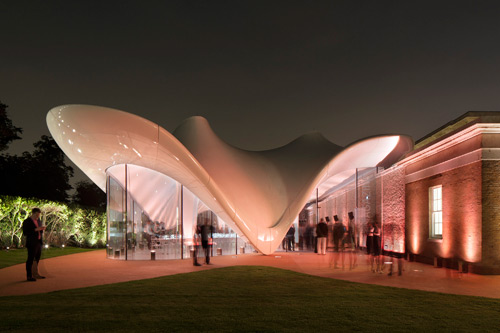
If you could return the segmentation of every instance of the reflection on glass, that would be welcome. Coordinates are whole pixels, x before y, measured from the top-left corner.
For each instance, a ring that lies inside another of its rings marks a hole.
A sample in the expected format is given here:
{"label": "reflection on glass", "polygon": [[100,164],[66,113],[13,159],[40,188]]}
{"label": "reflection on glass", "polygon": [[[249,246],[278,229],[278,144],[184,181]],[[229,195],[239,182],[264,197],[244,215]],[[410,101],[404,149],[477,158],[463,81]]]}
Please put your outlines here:
{"label": "reflection on glass", "polygon": [[108,250],[107,254],[109,258],[121,259],[125,259],[125,241],[126,237],[125,210],[125,191],[117,180],[112,177],[108,177],[108,223],[109,227],[108,232]]}
{"label": "reflection on glass", "polygon": [[[108,257],[132,260],[152,260],[190,258],[195,247],[195,235],[200,226],[206,223],[210,226],[210,256],[235,254],[240,253],[251,253],[254,249],[232,230],[198,198],[174,179],[150,169],[133,165],[117,165],[108,169],[108,224],[109,228],[108,241]],[[200,242],[198,256],[203,257],[204,253]]]}

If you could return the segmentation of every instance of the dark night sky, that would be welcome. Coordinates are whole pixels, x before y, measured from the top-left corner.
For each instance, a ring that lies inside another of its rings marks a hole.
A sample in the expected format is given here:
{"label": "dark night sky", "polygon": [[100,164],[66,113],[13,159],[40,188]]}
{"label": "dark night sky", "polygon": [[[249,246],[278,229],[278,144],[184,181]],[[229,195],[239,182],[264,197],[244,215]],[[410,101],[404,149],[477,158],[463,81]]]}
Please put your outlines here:
{"label": "dark night sky", "polygon": [[48,132],[45,122],[46,111],[57,105],[81,103],[108,106],[137,114],[156,122],[171,132],[184,118],[194,115],[205,116],[222,139],[242,148],[260,150],[282,145],[308,131],[318,130],[335,143],[343,145],[366,136],[385,133],[405,133],[416,139],[469,110],[500,110],[500,2],[496,1],[282,1],[33,1],[0,1],[0,100],[9,105],[9,112],[14,124],[24,129],[23,140],[11,145],[10,153],[32,150],[32,143]]}

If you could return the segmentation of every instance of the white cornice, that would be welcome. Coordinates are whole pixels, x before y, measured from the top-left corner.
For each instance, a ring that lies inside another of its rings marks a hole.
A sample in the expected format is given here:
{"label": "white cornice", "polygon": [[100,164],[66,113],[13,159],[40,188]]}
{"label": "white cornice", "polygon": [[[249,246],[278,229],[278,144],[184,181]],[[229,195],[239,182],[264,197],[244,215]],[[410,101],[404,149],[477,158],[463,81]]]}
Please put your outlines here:
{"label": "white cornice", "polygon": [[500,123],[480,123],[472,125],[461,131],[451,136],[441,140],[434,144],[400,161],[395,165],[398,167],[405,167],[450,148],[479,135],[484,134],[500,134]]}

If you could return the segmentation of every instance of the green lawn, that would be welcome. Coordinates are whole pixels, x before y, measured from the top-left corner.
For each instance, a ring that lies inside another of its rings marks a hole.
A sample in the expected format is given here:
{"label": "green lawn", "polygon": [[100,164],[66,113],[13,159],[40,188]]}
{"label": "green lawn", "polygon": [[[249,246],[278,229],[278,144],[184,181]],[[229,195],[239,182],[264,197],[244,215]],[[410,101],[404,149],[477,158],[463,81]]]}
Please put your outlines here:
{"label": "green lawn", "polygon": [[358,331],[382,331],[386,332],[405,331],[476,331],[480,332],[497,331],[500,326],[500,300],[475,297],[452,295],[361,284],[312,276],[274,268],[254,266],[237,266],[145,280],[26,296],[0,297],[0,331],[27,331],[47,332],[92,331],[111,332],[135,331],[142,332],[207,331],[218,332],[224,331],[241,332],[308,331],[317,332]]}
{"label": "green lawn", "polygon": [[[26,262],[27,256],[27,250],[24,248],[22,249],[0,250],[0,269],[10,266]],[[72,247],[58,248],[53,247],[46,249],[44,248],[42,251],[42,259],[77,253],[91,251],[97,249],[82,248]]]}

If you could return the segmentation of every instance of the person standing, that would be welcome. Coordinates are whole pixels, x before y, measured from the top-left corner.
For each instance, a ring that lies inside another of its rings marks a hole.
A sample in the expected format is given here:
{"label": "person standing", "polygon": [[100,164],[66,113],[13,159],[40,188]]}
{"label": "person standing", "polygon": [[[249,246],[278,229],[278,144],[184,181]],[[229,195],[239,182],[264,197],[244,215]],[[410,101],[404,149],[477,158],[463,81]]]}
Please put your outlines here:
{"label": "person standing", "polygon": [[344,239],[344,244],[347,244],[350,249],[349,256],[349,264],[350,270],[354,269],[357,265],[357,261],[356,246],[355,241],[356,229],[354,221],[354,216],[351,212],[349,214],[349,218],[348,229],[346,233],[346,237]]}
{"label": "person standing", "polygon": [[334,217],[335,223],[333,229],[334,246],[335,252],[339,252],[340,246],[344,237],[344,236],[346,230],[344,226],[340,221],[337,216],[336,214]]}
{"label": "person standing", "polygon": [[[382,273],[381,268],[380,258],[381,252],[381,230],[377,222],[374,222],[373,227],[372,249],[372,259],[371,257],[372,265],[372,272]],[[373,266],[374,262],[376,265],[376,271]]]}
{"label": "person standing", "polygon": [[208,218],[204,220],[204,225],[201,226],[201,235],[202,247],[204,251],[205,258],[205,262],[207,265],[210,264],[210,258],[212,243],[212,238],[213,226],[210,224],[209,226],[209,220]]}
{"label": "person standing", "polygon": [[295,240],[294,242],[295,234],[295,229],[293,223],[287,233],[286,238],[287,242],[286,246],[287,251],[295,251],[294,246]]}
{"label": "person standing", "polygon": [[323,218],[321,218],[320,221],[316,227],[317,241],[317,251],[318,255],[326,255],[326,250],[328,231],[328,227]]}
{"label": "person standing", "polygon": [[198,255],[199,241],[201,233],[201,229],[200,226],[196,226],[193,236],[193,249],[192,253],[193,259],[193,266],[201,266],[197,259]]}
{"label": "person standing", "polygon": [[36,279],[44,279],[45,277],[38,274],[38,263],[40,259],[41,255],[43,240],[43,231],[47,228],[41,225],[41,223],[39,219],[42,211],[38,208],[32,208],[31,216],[24,220],[23,225],[22,223],[23,234],[26,238],[26,247],[28,251],[28,255],[26,263],[27,281],[36,281]]}
{"label": "person standing", "polygon": [[369,222],[366,227],[366,252],[368,256],[371,256],[372,252],[373,234],[373,224],[370,222]]}

